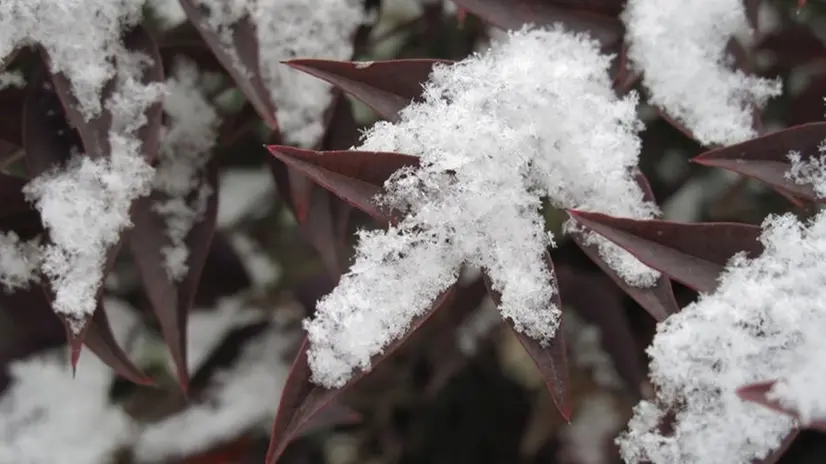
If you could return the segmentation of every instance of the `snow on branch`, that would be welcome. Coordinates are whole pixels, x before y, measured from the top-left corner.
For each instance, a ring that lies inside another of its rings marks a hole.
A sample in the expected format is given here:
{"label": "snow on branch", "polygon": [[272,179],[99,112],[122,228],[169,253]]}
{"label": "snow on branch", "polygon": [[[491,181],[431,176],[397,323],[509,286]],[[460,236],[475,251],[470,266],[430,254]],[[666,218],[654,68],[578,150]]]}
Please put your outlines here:
{"label": "snow on branch", "polygon": [[672,118],[685,125],[702,144],[728,145],[744,141],[755,136],[752,113],[755,108],[762,107],[768,99],[781,94],[781,83],[748,75],[739,70],[733,70],[728,66],[727,47],[730,39],[736,36],[748,36],[750,32],[743,0],[630,0],[623,15],[627,29],[628,57],[637,70],[643,73],[643,82],[650,92],[650,101],[663,109]]}
{"label": "snow on branch", "polygon": [[[553,241],[540,215],[541,198],[547,196],[556,207],[577,208],[639,218],[652,217],[657,206],[645,202],[633,175],[640,149],[636,94],[619,100],[612,90],[608,69],[611,57],[601,55],[597,44],[587,36],[570,34],[558,28],[549,30],[523,30],[510,33],[505,41],[452,66],[436,66],[425,88],[422,102],[412,104],[402,111],[399,123],[380,122],[367,132],[359,150],[391,151],[420,156],[421,168],[399,170],[385,185],[386,193],[379,199],[382,203],[409,212],[405,220],[386,231],[361,232],[354,264],[335,290],[319,302],[316,318],[306,323],[310,341],[309,360],[315,382],[328,387],[342,386],[356,369],[368,369],[371,357],[404,333],[412,319],[426,310],[437,296],[455,281],[463,264],[485,268],[501,297],[501,315],[512,320],[517,329],[544,343],[552,338],[559,323],[559,309],[549,303],[557,290],[543,258]],[[624,266],[623,271],[637,283],[653,280],[656,272],[643,266]],[[614,262],[637,263],[635,259],[616,247],[612,252],[627,256]]]}
{"label": "snow on branch", "polygon": [[105,104],[112,117],[109,138],[111,153],[110,157],[95,160],[76,154],[66,165],[43,174],[29,182],[24,188],[27,199],[33,203],[40,212],[44,227],[48,230],[51,243],[43,247],[41,270],[49,279],[55,295],[53,306],[56,312],[66,317],[75,332],[80,330],[84,319],[92,315],[96,307],[97,293],[103,278],[103,269],[107,251],[118,242],[121,232],[132,224],[128,213],[134,200],[149,193],[155,171],[143,158],[137,132],[146,122],[145,110],[163,96],[163,86],[156,83],[146,85],[139,81],[143,67],[148,65],[150,58],[138,53],[130,53],[121,45],[116,61],[118,74],[115,89]]}
{"label": "snow on branch", "polygon": [[[357,29],[364,21],[363,3],[358,0],[243,0],[231,2],[224,0],[199,0],[199,3],[210,9],[209,26],[222,35],[228,53],[232,54],[231,26],[246,16],[255,24],[261,70],[276,109],[276,119],[287,142],[303,146],[313,146],[322,135],[324,128],[323,115],[331,101],[330,84],[283,65],[281,61],[298,58],[350,59],[353,52],[352,39]],[[238,66],[241,59],[236,59]]]}
{"label": "snow on branch", "polygon": [[154,191],[161,193],[161,199],[153,204],[153,209],[164,218],[167,226],[167,235],[172,244],[162,249],[167,272],[172,280],[181,280],[188,271],[189,251],[185,242],[187,236],[195,224],[203,220],[209,198],[213,193],[209,185],[204,181],[206,165],[217,137],[219,118],[213,105],[207,100],[199,83],[199,71],[194,63],[182,59],[175,62],[171,77],[166,81],[167,93],[162,105],[167,120],[161,132],[159,159],[153,185]]}
{"label": "snow on branch", "polygon": [[62,72],[71,82],[73,92],[79,103],[81,111],[88,120],[101,112],[100,97],[104,85],[116,74],[114,56],[121,54],[121,34],[125,27],[134,25],[141,19],[141,11],[145,0],[3,0],[0,4],[0,63],[20,47],[32,44],[40,44],[49,56],[50,66],[53,73]]}
{"label": "snow on branch", "polygon": [[[740,399],[736,394],[737,388],[756,382],[779,380],[772,393],[781,402],[799,413],[803,419],[826,418],[826,403],[822,393],[826,388],[823,366],[826,343],[822,335],[826,328],[826,312],[823,308],[826,253],[826,212],[821,212],[806,225],[790,214],[770,217],[764,223],[761,241],[766,249],[762,255],[751,260],[738,256],[730,262],[715,294],[705,295],[662,323],[648,352],[651,358],[651,378],[657,389],[656,401],[639,403],[627,432],[619,439],[624,458],[631,463],[650,461],[656,463],[723,463],[746,462],[766,456],[796,424],[790,417]],[[664,435],[658,423],[671,413],[676,413],[672,434]]]}

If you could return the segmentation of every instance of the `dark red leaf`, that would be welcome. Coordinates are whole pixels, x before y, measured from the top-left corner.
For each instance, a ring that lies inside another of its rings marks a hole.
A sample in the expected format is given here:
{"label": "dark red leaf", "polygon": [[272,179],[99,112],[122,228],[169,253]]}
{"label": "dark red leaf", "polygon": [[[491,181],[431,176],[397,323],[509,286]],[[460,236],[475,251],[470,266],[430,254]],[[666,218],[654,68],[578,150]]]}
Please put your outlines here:
{"label": "dark red leaf", "polygon": [[114,369],[116,373],[137,384],[144,385],[152,385],[153,381],[148,377],[129,360],[128,356],[119,345],[114,336],[105,311],[105,306],[99,305],[87,327],[84,341],[85,345],[105,363]]}
{"label": "dark red leaf", "polygon": [[624,31],[621,21],[616,17],[598,13],[586,8],[582,8],[577,5],[561,6],[552,1],[542,0],[453,0],[458,6],[478,16],[490,24],[506,30],[519,29],[526,24],[534,24],[540,26],[550,26],[561,22],[570,30],[577,32],[588,32],[596,39],[607,46],[617,44],[622,38]]}
{"label": "dark red leaf", "polygon": [[[308,421],[326,407],[345,390],[350,387],[367,374],[363,371],[357,372],[345,386],[330,390],[313,384],[310,380],[311,374],[307,357],[308,340],[305,338],[293,363],[280,400],[278,413],[273,425],[269,449],[267,455],[266,464],[275,464],[279,457],[283,453],[290,441],[297,437]],[[438,298],[427,312],[413,320],[406,334],[389,345],[382,353],[371,360],[371,364],[375,366],[384,360],[403,344],[405,340],[432,316],[439,309],[451,305],[455,290],[451,287]]]}
{"label": "dark red leaf", "polygon": [[709,151],[696,157],[691,161],[707,166],[722,168],[759,180],[784,193],[788,192],[795,196],[822,203],[826,200],[818,198],[811,184],[800,185],[785,177],[791,166],[788,155],[791,150],[799,152],[803,161],[819,156],[818,146],[826,139],[826,122],[818,122],[798,126],[771,133],[745,142]]}
{"label": "dark red leaf", "polygon": [[[658,321],[664,320],[670,314],[676,313],[680,309],[675,300],[670,279],[665,275],[661,275],[655,286],[649,288],[645,287],[636,287],[628,284],[607,262],[602,258],[596,245],[586,245],[584,238],[579,234],[573,234],[572,237],[575,242],[591,260],[595,262],[605,274],[609,276],[624,292],[630,296],[652,316]],[[650,186],[642,173],[638,172],[636,176],[638,182],[643,190],[645,201],[655,201]]]}
{"label": "dark red leaf", "polygon": [[[537,367],[546,386],[559,412],[566,421],[571,421],[571,397],[569,373],[566,352],[564,329],[562,318],[556,333],[551,341],[544,346],[532,338],[514,329],[512,320],[506,318],[506,323],[513,329],[516,336]],[[500,304],[501,296],[493,289],[490,279],[485,275],[485,283],[492,298],[496,304]],[[560,295],[556,292],[549,303],[549,309],[552,304],[562,310]],[[546,255],[546,264],[551,275],[555,278],[554,267],[549,255]]]}
{"label": "dark red leaf", "polygon": [[[800,421],[799,414],[795,411],[785,407],[776,400],[768,398],[768,394],[771,390],[775,382],[773,381],[765,381],[744,386],[737,390],[737,394],[741,399],[752,402],[773,410],[777,412],[791,416]],[[817,430],[826,432],[826,420],[812,420],[805,428]]]}
{"label": "dark red leaf", "polygon": [[242,261],[233,247],[228,241],[226,235],[216,231],[213,237],[212,243],[202,271],[201,282],[197,289],[193,307],[214,307],[217,300],[222,297],[231,296],[251,286],[251,278]]}
{"label": "dark red leaf", "polygon": [[613,217],[597,213],[569,210],[569,214],[582,225],[600,234],[628,251],[643,263],[700,292],[710,293],[716,288],[717,279],[728,261],[734,254],[744,251],[752,258],[763,250],[759,239],[760,227],[735,223],[682,223],[659,220],[638,220]]}
{"label": "dark red leaf", "polygon": [[230,27],[232,38],[232,48],[227,48],[222,38],[209,24],[209,12],[207,7],[194,0],[180,0],[181,5],[189,19],[212,50],[214,54],[231,76],[261,117],[275,131],[278,127],[275,117],[275,108],[266,84],[263,80],[258,55],[258,46],[255,28],[251,20],[246,16]]}
{"label": "dark red leaf", "polygon": [[170,69],[177,58],[184,57],[194,62],[200,70],[212,72],[225,72],[224,67],[212,52],[198,31],[189,20],[184,22],[164,32],[158,39],[158,46],[162,59],[164,69]]}
{"label": "dark red leaf", "polygon": [[0,90],[0,124],[0,140],[18,146],[22,146],[22,120],[23,108],[26,94],[25,89],[10,86]]}
{"label": "dark red leaf", "polygon": [[434,65],[438,63],[449,64],[453,62],[446,60],[422,59],[410,59],[369,62],[356,62],[310,59],[301,59],[284,62],[289,66],[324,80],[361,101],[385,119],[392,121],[398,121],[398,112],[420,96],[422,92],[422,84],[426,82]]}
{"label": "dark red leaf", "polygon": [[403,167],[418,166],[419,159],[417,157],[395,153],[351,151],[332,151],[320,152],[309,150],[304,150],[286,146],[268,146],[269,151],[278,159],[299,171],[346,202],[363,211],[382,222],[391,221],[391,215],[374,204],[373,197],[380,192],[383,184],[394,172]]}
{"label": "dark red leaf", "polygon": [[611,357],[621,378],[633,389],[638,391],[646,380],[646,368],[642,361],[642,350],[638,345],[626,314],[622,299],[623,293],[604,274],[596,272],[584,272],[558,264],[555,271],[560,294],[566,305],[571,307],[589,323],[597,326],[600,330],[602,347]]}
{"label": "dark red leaf", "polygon": [[150,196],[138,199],[132,206],[131,217],[134,227],[128,234],[128,243],[132,257],[136,265],[146,293],[150,302],[177,370],[180,384],[185,390],[188,383],[188,375],[186,359],[186,325],[180,325],[178,288],[167,273],[163,248],[172,245],[166,231],[167,227],[164,217],[153,210],[153,205],[166,199],[165,195],[159,192],[153,192]]}

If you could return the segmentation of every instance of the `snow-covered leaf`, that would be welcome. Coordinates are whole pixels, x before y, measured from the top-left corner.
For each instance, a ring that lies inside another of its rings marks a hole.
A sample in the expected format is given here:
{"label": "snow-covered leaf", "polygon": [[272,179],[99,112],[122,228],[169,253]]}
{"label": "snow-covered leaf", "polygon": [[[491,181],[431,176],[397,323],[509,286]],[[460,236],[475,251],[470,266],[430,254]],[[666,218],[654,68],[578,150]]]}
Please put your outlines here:
{"label": "snow-covered leaf", "polygon": [[[570,421],[572,411],[571,400],[571,393],[568,363],[566,352],[566,343],[562,317],[561,315],[558,330],[551,340],[545,343],[541,343],[517,330],[513,331],[538,369],[545,385],[561,415],[566,421]],[[501,305],[501,295],[492,288],[492,284],[489,278],[485,276],[485,282],[490,294],[497,306]],[[558,291],[552,295],[553,301],[548,301],[548,310],[562,307]],[[545,259],[549,271],[555,280],[553,266],[550,256],[546,254]],[[509,320],[505,322],[513,329],[513,322]]]}
{"label": "snow-covered leaf", "polygon": [[749,256],[755,256],[763,250],[759,241],[760,227],[735,223],[682,223],[659,220],[638,220],[612,217],[603,214],[569,210],[569,212],[578,223],[600,234],[630,252],[644,263],[668,275],[676,281],[701,292],[711,292],[716,288],[718,279],[725,266],[734,255],[745,251]]}
{"label": "snow-covered leaf", "polygon": [[[312,372],[308,360],[309,340],[304,339],[292,366],[280,399],[278,413],[273,426],[266,463],[274,464],[290,442],[307,426],[310,420],[344,391],[355,383],[367,373],[362,371],[337,388],[329,389],[314,384],[311,380]],[[438,310],[452,305],[454,298],[454,290],[452,286],[438,298],[429,309],[410,323],[411,328],[404,337],[394,341],[371,361],[374,365],[384,360],[403,344],[407,337],[423,324]]]}
{"label": "snow-covered leaf", "polygon": [[[629,285],[605,260],[601,255],[598,245],[590,242],[581,234],[574,234],[572,238],[588,257],[598,265],[603,272],[607,275],[626,293],[630,296],[658,321],[662,320],[670,314],[677,312],[679,308],[675,300],[670,279],[665,275],[660,275],[653,287],[642,287]],[[653,202],[654,198],[649,183],[641,172],[636,175],[637,180],[645,195],[645,200]]]}

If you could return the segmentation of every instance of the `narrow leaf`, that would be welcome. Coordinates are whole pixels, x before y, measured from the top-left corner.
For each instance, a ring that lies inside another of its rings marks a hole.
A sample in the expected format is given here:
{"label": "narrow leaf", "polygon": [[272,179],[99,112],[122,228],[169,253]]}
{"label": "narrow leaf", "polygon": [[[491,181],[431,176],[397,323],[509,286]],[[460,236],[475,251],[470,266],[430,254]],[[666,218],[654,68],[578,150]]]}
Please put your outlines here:
{"label": "narrow leaf", "polygon": [[420,161],[417,157],[395,153],[350,151],[332,151],[320,152],[284,146],[268,146],[269,151],[278,159],[302,173],[349,204],[367,213],[381,222],[391,221],[392,215],[375,204],[373,199],[381,190],[383,184],[396,170],[410,166],[417,166]]}
{"label": "narrow leaf", "polygon": [[569,210],[569,214],[582,225],[600,234],[628,251],[645,264],[700,292],[711,293],[716,287],[718,278],[730,258],[737,253],[743,251],[750,257],[758,255],[763,249],[759,240],[760,227],[735,223],[713,223],[695,224],[658,220],[638,220],[612,217],[603,214]]}
{"label": "narrow leaf", "polygon": [[[311,373],[307,358],[308,340],[305,338],[295,359],[282,393],[276,418],[273,425],[266,464],[275,464],[290,442],[307,426],[309,421],[344,391],[364,377],[368,372],[360,371],[343,387],[336,389],[325,389],[310,382]],[[389,345],[382,353],[371,360],[373,368],[389,356],[404,343],[407,338],[420,327],[437,311],[452,304],[455,289],[451,287],[441,295],[425,313],[412,321],[406,334]]]}
{"label": "narrow leaf", "polygon": [[[793,417],[799,421],[800,417],[797,412],[782,405],[779,401],[769,398],[768,395],[774,385],[775,381],[766,381],[743,386],[737,390],[737,394],[741,399],[752,402],[773,410],[779,413],[785,414]],[[816,419],[807,424],[803,424],[805,428],[826,432],[826,420],[820,419]]]}
{"label": "narrow leaf", "polygon": [[16,146],[22,146],[22,116],[26,93],[25,89],[10,86],[0,90],[0,124],[0,140]]}
{"label": "narrow leaf", "polygon": [[519,29],[526,24],[534,24],[540,26],[551,26],[558,23],[563,23],[566,27],[575,32],[588,32],[596,39],[606,46],[617,44],[622,38],[624,31],[621,21],[616,17],[600,14],[588,9],[557,5],[547,0],[453,0],[457,6],[478,16],[487,22],[499,28],[508,30]]}
{"label": "narrow leaf", "polygon": [[825,198],[819,198],[811,184],[799,184],[785,177],[792,166],[788,156],[791,151],[799,153],[803,162],[820,156],[818,148],[826,139],[826,122],[817,122],[801,125],[771,133],[745,142],[709,151],[695,157],[692,161],[702,165],[727,169],[758,180],[767,184],[779,192],[818,202],[826,202]]}
{"label": "narrow leaf", "polygon": [[277,122],[275,118],[275,107],[261,73],[258,53],[258,46],[255,27],[248,17],[242,18],[230,28],[232,40],[230,44],[226,44],[221,35],[210,25],[208,8],[195,0],[180,0],[181,6],[192,23],[212,50],[215,56],[222,64],[265,122],[273,129],[277,129]]}
{"label": "narrow leaf", "polygon": [[[652,316],[658,321],[664,320],[669,315],[679,311],[679,307],[675,299],[670,279],[665,275],[661,275],[654,287],[638,287],[630,285],[602,258],[597,245],[587,245],[583,237],[579,234],[573,234],[572,237],[575,242],[591,260],[595,262],[605,274],[609,276],[624,292],[630,296]],[[636,178],[643,190],[645,201],[654,201],[653,193],[648,182],[642,174],[638,172]]]}
{"label": "narrow leaf", "polygon": [[385,119],[397,122],[399,111],[421,95],[423,83],[427,81],[433,66],[439,63],[448,64],[453,62],[446,60],[422,59],[409,59],[372,62],[355,62],[309,59],[300,59],[284,62],[289,66],[324,80],[361,101]]}
{"label": "narrow leaf", "polygon": [[[506,319],[506,323],[511,327],[520,342],[539,370],[541,376],[558,410],[564,419],[570,422],[572,411],[569,372],[566,353],[564,329],[562,318],[556,333],[551,341],[544,346],[537,341],[521,332],[515,330],[511,319]],[[490,278],[485,274],[484,281],[492,298],[498,307],[501,301],[501,295],[493,289]],[[549,302],[549,310],[552,305],[562,310],[562,304],[558,290]],[[552,278],[556,280],[553,264],[548,254],[546,254],[545,261]]]}
{"label": "narrow leaf", "polygon": [[99,305],[87,327],[84,341],[86,346],[104,362],[111,367],[121,376],[137,384],[144,385],[152,385],[153,381],[148,377],[130,361],[127,355],[118,343],[114,336],[103,305]]}

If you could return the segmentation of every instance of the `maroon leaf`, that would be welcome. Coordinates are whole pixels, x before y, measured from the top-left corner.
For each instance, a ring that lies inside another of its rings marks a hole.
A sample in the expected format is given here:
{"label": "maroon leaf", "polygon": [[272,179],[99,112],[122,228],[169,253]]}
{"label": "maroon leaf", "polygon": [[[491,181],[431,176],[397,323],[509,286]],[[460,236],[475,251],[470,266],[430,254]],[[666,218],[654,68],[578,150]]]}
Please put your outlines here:
{"label": "maroon leaf", "polygon": [[24,103],[26,94],[25,89],[10,86],[0,90],[0,108],[2,108],[2,112],[0,112],[0,140],[18,146],[22,146],[22,116]]}
{"label": "maroon leaf", "polygon": [[555,270],[560,296],[564,298],[566,306],[570,306],[587,321],[600,329],[602,347],[612,358],[620,376],[630,387],[638,391],[646,380],[646,369],[642,361],[642,350],[639,348],[628,320],[622,299],[623,293],[604,274],[596,272],[583,272],[566,266],[558,265]]}
{"label": "maroon leaf", "polygon": [[[800,417],[797,412],[782,405],[779,401],[768,398],[768,394],[771,390],[775,382],[773,381],[765,381],[744,386],[737,390],[737,394],[741,399],[752,402],[773,410],[777,412],[791,416],[800,421]],[[808,424],[804,424],[805,428],[817,430],[826,432],[826,420],[820,419],[815,419]]]}
{"label": "maroon leaf", "polygon": [[[537,341],[521,332],[515,330],[512,320],[506,318],[506,323],[513,329],[516,336],[537,367],[550,394],[559,412],[566,421],[571,421],[571,398],[569,372],[567,360],[563,322],[561,317],[559,326],[552,340],[544,346]],[[495,303],[499,306],[501,298],[500,294],[493,289],[490,279],[485,275],[485,283],[488,287],[488,291]],[[549,305],[555,306],[561,310],[562,306],[560,296],[558,292],[553,295]],[[546,264],[551,275],[555,277],[554,267],[549,255],[546,254]]]}
{"label": "maroon leaf", "polygon": [[803,161],[819,156],[818,146],[826,139],[826,122],[817,122],[793,127],[772,133],[741,143],[708,151],[694,158],[693,162],[707,166],[727,169],[758,180],[767,184],[782,193],[790,193],[795,196],[818,202],[826,201],[817,196],[811,183],[800,185],[784,176],[792,166],[787,157],[790,151],[799,152]]}
{"label": "maroon leaf", "polygon": [[[274,464],[286,448],[290,441],[297,437],[310,420],[344,391],[365,376],[367,372],[359,371],[343,387],[335,389],[326,389],[310,382],[311,373],[307,356],[308,340],[305,338],[294,361],[282,393],[276,418],[272,430],[270,444],[266,460],[266,464]],[[404,343],[406,339],[432,316],[438,309],[452,305],[455,289],[451,287],[442,294],[425,313],[412,321],[406,334],[389,345],[383,352],[372,359],[371,363],[374,367],[389,356]]]}
{"label": "maroon leaf", "polygon": [[94,353],[105,363],[114,369],[116,373],[137,384],[144,385],[152,385],[153,381],[132,363],[115,338],[108,320],[104,306],[100,304],[87,326],[84,343]]}
{"label": "maroon leaf", "polygon": [[309,150],[304,150],[286,146],[269,146],[268,148],[274,156],[291,167],[296,169],[349,204],[367,213],[381,222],[392,221],[392,215],[374,203],[373,197],[379,193],[384,182],[397,170],[409,166],[418,166],[419,159],[417,157],[395,153],[352,151],[330,151],[320,152]]}
{"label": "maroon leaf", "polygon": [[569,210],[569,214],[582,225],[600,234],[628,251],[645,264],[698,291],[708,293],[715,289],[718,277],[728,261],[735,254],[744,250],[750,258],[762,253],[762,245],[759,239],[760,227],[735,223],[713,223],[695,224],[658,220],[638,220],[613,217],[597,213]]}
{"label": "maroon leaf", "polygon": [[438,63],[449,64],[453,62],[446,60],[422,59],[409,59],[372,62],[356,62],[309,59],[285,61],[285,64],[326,81],[361,101],[385,119],[392,121],[398,121],[398,112],[422,94],[422,84],[426,82],[434,65]]}
{"label": "maroon leaf", "polygon": [[232,42],[231,46],[227,46],[219,33],[210,26],[209,19],[210,14],[207,7],[194,0],[180,0],[181,6],[192,23],[212,50],[215,56],[225,68],[265,122],[274,130],[278,127],[275,117],[275,108],[266,84],[263,80],[259,62],[257,37],[254,25],[247,16],[243,18],[229,28],[231,32]]}
{"label": "maroon leaf", "polygon": [[[649,288],[645,287],[638,287],[630,285],[602,258],[596,245],[587,245],[583,236],[573,233],[572,238],[591,260],[595,262],[605,274],[609,276],[624,292],[630,296],[652,316],[658,321],[664,320],[670,314],[676,313],[680,309],[675,300],[671,283],[667,275],[661,275],[655,286]],[[655,201],[649,184],[641,172],[637,172],[636,178],[643,190],[645,201]]]}
{"label": "maroon leaf", "polygon": [[458,6],[478,16],[487,22],[502,29],[519,29],[526,24],[534,24],[540,26],[550,26],[561,22],[569,29],[575,32],[588,32],[596,39],[607,46],[617,44],[622,38],[624,29],[621,22],[618,18],[598,13],[590,9],[582,8],[577,5],[561,6],[552,1],[544,0],[453,0]]}
{"label": "maroon leaf", "polygon": [[138,199],[134,204],[131,211],[131,217],[134,227],[128,234],[128,245],[150,302],[177,370],[180,384],[185,391],[188,384],[188,375],[186,359],[186,326],[179,326],[178,302],[179,300],[177,287],[170,277],[166,269],[163,248],[173,245],[166,232],[167,227],[164,217],[152,209],[155,204],[165,200],[166,196],[159,192],[153,192],[151,196]]}

